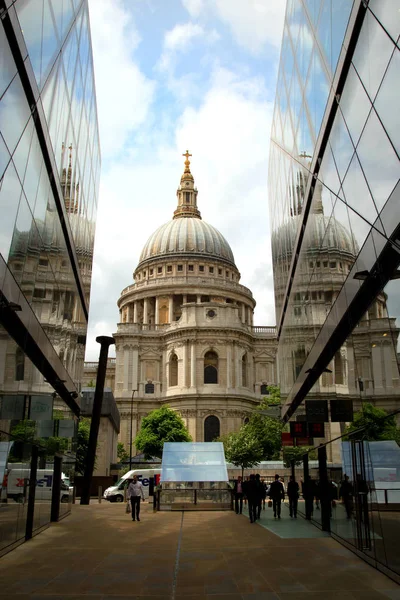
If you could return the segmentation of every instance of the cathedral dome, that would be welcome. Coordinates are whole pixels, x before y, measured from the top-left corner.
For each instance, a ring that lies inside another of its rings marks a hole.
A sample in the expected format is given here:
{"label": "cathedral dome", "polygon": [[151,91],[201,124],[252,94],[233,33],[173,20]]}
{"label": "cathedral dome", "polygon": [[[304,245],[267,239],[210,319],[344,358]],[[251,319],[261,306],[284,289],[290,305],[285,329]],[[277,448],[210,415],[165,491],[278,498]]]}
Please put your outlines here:
{"label": "cathedral dome", "polygon": [[184,254],[185,255],[189,254],[194,257],[204,257],[221,259],[235,265],[233,253],[228,243],[219,231],[211,225],[196,217],[188,217],[175,219],[161,226],[150,236],[143,249],[141,254],[139,263],[155,258],[172,257]]}
{"label": "cathedral dome", "polygon": [[[320,251],[334,251],[343,253],[353,257],[358,253],[358,248],[356,242],[347,229],[338,221],[335,218],[326,216],[321,212],[310,214],[307,223],[304,246],[308,253],[317,253]],[[298,230],[300,215],[288,219],[290,220],[272,235],[272,243],[274,260],[281,258],[291,256],[294,246]]]}
{"label": "cathedral dome", "polygon": [[178,205],[174,213],[173,219],[160,227],[150,236],[141,253],[138,268],[147,261],[159,258],[176,258],[180,257],[218,259],[229,263],[235,268],[234,256],[228,243],[220,232],[215,228],[202,220],[200,212],[197,207],[197,189],[194,184],[194,179],[190,169],[189,152],[186,153],[185,169],[180,181],[180,185],[177,191]]}

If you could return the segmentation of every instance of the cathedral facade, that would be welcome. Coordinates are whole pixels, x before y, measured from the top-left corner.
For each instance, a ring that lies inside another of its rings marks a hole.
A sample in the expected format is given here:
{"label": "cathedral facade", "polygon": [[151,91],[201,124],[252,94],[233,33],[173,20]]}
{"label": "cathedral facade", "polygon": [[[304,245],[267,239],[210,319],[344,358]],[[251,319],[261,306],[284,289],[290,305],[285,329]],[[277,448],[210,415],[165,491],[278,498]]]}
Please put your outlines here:
{"label": "cathedral facade", "polygon": [[240,284],[240,276],[231,248],[220,232],[202,219],[197,204],[198,193],[190,168],[189,155],[187,151],[184,170],[177,192],[177,205],[172,220],[158,228],[149,238],[143,249],[137,266],[133,274],[134,282],[123,290],[118,301],[120,320],[115,334],[116,350],[114,394],[121,416],[121,440],[128,451],[140,427],[142,418],[165,403],[181,415],[194,441],[210,441],[223,434],[238,430],[266,394],[268,385],[277,383],[275,357],[277,347],[274,327],[255,327],[252,322],[255,303],[251,290]]}

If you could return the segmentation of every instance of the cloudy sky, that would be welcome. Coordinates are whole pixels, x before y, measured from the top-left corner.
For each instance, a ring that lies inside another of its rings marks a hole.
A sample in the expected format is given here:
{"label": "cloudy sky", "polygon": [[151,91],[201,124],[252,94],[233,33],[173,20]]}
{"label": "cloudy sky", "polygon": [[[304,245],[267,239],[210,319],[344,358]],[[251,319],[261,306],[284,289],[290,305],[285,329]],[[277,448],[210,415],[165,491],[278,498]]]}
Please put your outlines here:
{"label": "cloudy sky", "polygon": [[94,337],[115,333],[118,320],[117,300],[122,289],[133,282],[132,274],[144,244],[154,230],[171,219],[176,205],[176,191],[184,168],[182,154],[187,148],[192,154],[191,169],[199,190],[198,205],[204,220],[219,229],[231,246],[243,285],[250,287],[257,302],[254,324],[269,325],[275,324],[268,210],[267,183],[269,140],[286,0],[89,0],[102,157],[102,164],[86,360],[97,360],[99,349]]}

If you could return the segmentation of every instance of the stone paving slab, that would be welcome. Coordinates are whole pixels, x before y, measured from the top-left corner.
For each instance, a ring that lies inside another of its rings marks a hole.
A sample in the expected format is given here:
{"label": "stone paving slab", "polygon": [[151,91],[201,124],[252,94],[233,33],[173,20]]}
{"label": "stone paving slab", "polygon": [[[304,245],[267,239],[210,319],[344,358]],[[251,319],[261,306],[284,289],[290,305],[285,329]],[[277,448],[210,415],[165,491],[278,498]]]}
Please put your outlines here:
{"label": "stone paving slab", "polygon": [[400,600],[400,587],[329,537],[314,535],[315,527],[299,518],[291,521],[284,517],[276,525],[267,514],[260,525],[250,524],[248,518],[229,512],[154,512],[149,504],[143,505],[141,521],[133,523],[120,504],[94,503],[87,506],[74,505],[72,515],[0,559],[0,599],[34,600],[129,600],[306,600],[320,598],[324,600],[350,599],[377,600],[389,599]]}

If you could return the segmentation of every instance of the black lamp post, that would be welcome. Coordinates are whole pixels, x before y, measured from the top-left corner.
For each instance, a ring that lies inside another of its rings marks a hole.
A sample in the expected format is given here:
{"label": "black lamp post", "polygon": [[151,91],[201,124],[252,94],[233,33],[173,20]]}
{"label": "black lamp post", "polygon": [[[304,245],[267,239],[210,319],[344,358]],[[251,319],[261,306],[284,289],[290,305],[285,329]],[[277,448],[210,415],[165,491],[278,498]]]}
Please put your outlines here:
{"label": "black lamp post", "polygon": [[132,390],[131,404],[130,425],[130,439],[129,460],[129,470],[133,469],[132,468],[132,448],[133,438],[132,440],[133,432],[133,405],[134,395],[137,390]]}
{"label": "black lamp post", "polygon": [[90,501],[90,490],[95,462],[98,434],[100,422],[105,379],[109,346],[116,343],[114,338],[107,336],[97,336],[96,341],[101,345],[97,374],[92,413],[91,425],[87,453],[80,505],[88,505]]}

